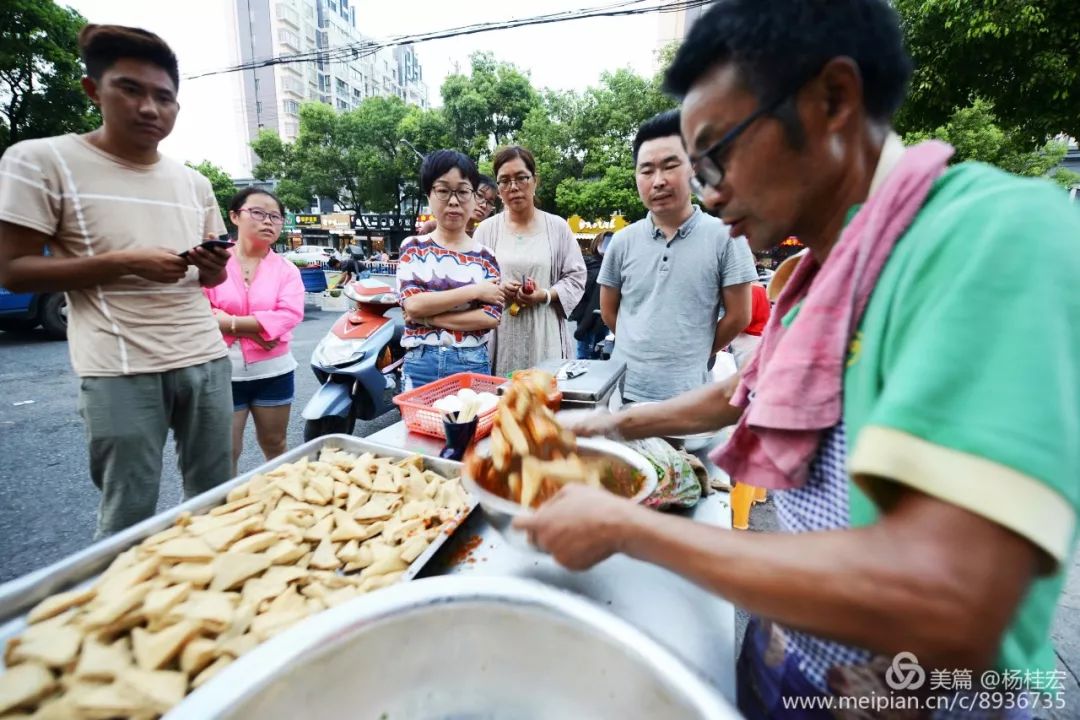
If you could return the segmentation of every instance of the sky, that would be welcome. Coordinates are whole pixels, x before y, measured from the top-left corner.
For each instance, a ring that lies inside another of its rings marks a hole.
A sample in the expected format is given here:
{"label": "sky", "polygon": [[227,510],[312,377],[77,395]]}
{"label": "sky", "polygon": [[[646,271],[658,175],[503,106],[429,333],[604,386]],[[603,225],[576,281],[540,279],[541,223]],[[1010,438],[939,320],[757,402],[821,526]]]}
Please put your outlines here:
{"label": "sky", "polygon": [[[484,33],[422,43],[416,46],[432,103],[439,104],[439,90],[444,76],[469,67],[469,55],[478,50],[492,51],[498,59],[511,62],[530,74],[535,87],[580,90],[597,83],[602,73],[627,66],[646,76],[654,72],[661,20],[655,13],[629,17],[589,19]],[[182,76],[236,65],[240,59],[230,56],[228,37],[235,32],[230,11],[232,0],[58,0],[80,12],[92,22],[140,26],[161,35],[176,51]],[[237,140],[242,131],[241,103],[232,76],[219,76],[182,80],[179,95],[181,110],[174,133],[162,143],[162,151],[174,158],[196,162],[207,158],[236,176],[245,165],[245,150]],[[356,0],[356,25],[361,32],[377,39],[589,7],[613,4],[616,0],[545,0],[541,3],[503,3],[473,0]]]}

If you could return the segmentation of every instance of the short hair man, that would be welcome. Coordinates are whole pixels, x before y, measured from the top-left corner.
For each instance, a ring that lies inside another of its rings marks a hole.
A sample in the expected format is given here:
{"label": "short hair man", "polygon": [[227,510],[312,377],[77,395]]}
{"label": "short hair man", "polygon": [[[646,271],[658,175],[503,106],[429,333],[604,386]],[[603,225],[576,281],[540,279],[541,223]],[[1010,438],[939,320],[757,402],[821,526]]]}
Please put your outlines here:
{"label": "short hair man", "polygon": [[887,699],[910,653],[934,675],[975,681],[919,684],[937,702],[899,712],[937,718],[936,708],[986,709],[979,717],[1028,716],[1034,704],[1064,700],[1027,694],[1047,689],[1055,663],[1050,624],[1076,547],[1080,484],[1080,294],[1072,289],[1080,268],[1080,219],[1058,187],[972,162],[945,166],[951,149],[937,142],[905,148],[890,127],[911,72],[896,14],[886,0],[720,0],[696,23],[667,74],[667,87],[682,98],[682,127],[705,198],[758,251],[774,247],[793,234],[809,249],[790,279],[760,348],[736,392],[720,383],[658,405],[637,407],[577,430],[595,433],[616,430],[626,437],[681,434],[739,423],[730,442],[712,456],[742,483],[770,485],[784,533],[731,533],[652,512],[583,488],[567,488],[520,524],[562,563],[585,568],[617,550],[662,565],[730,598],[753,614],[739,664],[739,707],[748,718],[803,718],[841,709],[835,696]]}
{"label": "short hair man", "polygon": [[186,497],[196,495],[228,479],[231,472],[231,373],[225,345],[200,286],[215,286],[224,280],[228,251],[198,248],[199,242],[226,232],[210,183],[199,173],[158,154],[158,144],[172,131],[177,115],[178,70],[175,55],[161,37],[134,27],[87,25],[78,39],[87,74],[82,87],[102,112],[102,126],[86,134],[28,140],[9,147],[0,162],[0,284],[16,291],[66,291],[69,299],[69,350],[81,384],[78,405],[87,427],[91,477],[101,491],[97,536],[111,534],[154,514],[158,496],[163,448],[169,429],[174,431]]}
{"label": "short hair man", "polygon": [[641,126],[632,144],[637,190],[649,215],[615,234],[604,257],[599,277],[601,310],[604,322],[617,335],[613,358],[627,363],[624,398],[633,401],[662,401],[707,383],[709,361],[749,324],[751,307],[750,282],[756,279],[753,257],[744,239],[733,237],[724,223],[691,204],[691,165],[680,135],[678,110],[657,114]]}

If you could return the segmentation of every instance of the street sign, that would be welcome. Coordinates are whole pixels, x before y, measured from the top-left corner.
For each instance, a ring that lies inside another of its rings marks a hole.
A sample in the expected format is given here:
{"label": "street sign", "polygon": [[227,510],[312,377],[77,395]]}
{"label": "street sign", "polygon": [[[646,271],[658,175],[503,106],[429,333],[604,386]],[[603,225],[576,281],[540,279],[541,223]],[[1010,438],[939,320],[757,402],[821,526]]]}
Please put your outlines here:
{"label": "street sign", "polygon": [[414,232],[415,215],[408,215],[364,213],[353,217],[353,227],[359,230],[367,230],[385,232]]}

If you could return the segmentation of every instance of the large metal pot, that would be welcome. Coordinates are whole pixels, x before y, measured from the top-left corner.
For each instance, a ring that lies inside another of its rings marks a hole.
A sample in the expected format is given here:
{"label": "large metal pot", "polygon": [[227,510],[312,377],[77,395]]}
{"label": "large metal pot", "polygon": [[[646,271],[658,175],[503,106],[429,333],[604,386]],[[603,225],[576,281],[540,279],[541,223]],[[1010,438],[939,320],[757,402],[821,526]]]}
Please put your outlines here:
{"label": "large metal pot", "polygon": [[712,688],[663,647],[617,617],[579,597],[532,581],[494,577],[440,577],[387,588],[320,613],[243,656],[166,715],[166,720],[204,720],[222,718],[273,720],[360,718],[399,720],[469,719],[498,720],[565,720],[569,718],[669,719],[684,718],[738,718],[738,714]]}

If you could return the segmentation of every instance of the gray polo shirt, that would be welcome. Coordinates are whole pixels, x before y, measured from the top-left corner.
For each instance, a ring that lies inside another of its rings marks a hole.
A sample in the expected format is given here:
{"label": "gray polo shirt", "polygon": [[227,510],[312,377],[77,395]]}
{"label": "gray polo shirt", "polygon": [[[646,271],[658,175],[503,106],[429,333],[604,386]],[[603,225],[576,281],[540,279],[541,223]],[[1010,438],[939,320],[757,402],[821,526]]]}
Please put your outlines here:
{"label": "gray polo shirt", "polygon": [[722,288],[757,280],[753,256],[744,238],[732,238],[725,223],[696,209],[669,242],[649,216],[614,234],[597,280],[602,285],[620,290],[621,301],[618,313],[614,357],[627,363],[624,397],[638,401],[661,401],[703,385],[708,379],[707,366],[718,320],[723,316]]}

